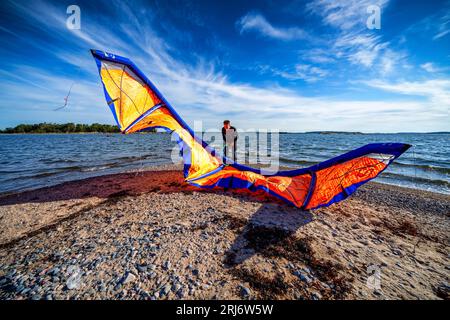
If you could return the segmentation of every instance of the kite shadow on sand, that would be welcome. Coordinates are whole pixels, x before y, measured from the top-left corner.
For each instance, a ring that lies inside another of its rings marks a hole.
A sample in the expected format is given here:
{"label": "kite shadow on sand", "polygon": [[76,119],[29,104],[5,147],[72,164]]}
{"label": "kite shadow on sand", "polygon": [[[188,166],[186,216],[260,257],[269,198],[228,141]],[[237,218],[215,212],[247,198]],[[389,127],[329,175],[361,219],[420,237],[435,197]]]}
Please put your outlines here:
{"label": "kite shadow on sand", "polygon": [[230,229],[236,230],[237,236],[229,249],[225,252],[224,259],[224,263],[226,267],[233,267],[243,263],[257,254],[269,258],[273,258],[283,256],[288,257],[290,250],[296,250],[295,246],[299,243],[296,237],[297,231],[309,223],[313,221],[313,214],[309,211],[305,211],[295,207],[282,203],[278,204],[274,203],[263,203],[259,209],[248,219],[242,218],[228,217],[229,222],[228,225]]}

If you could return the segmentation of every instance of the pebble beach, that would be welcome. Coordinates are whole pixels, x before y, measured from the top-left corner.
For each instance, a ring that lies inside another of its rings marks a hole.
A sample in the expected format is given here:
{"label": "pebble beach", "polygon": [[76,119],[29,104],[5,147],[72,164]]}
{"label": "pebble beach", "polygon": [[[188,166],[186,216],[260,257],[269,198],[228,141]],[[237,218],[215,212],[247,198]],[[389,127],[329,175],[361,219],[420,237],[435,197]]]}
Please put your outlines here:
{"label": "pebble beach", "polygon": [[370,182],[345,201],[313,211],[303,211],[262,194],[243,191],[205,190],[186,185],[179,169],[172,166],[161,166],[141,171],[107,175],[69,182],[54,186],[0,196],[0,299],[64,300],[71,299],[314,299],[449,299],[449,267],[450,196]]}

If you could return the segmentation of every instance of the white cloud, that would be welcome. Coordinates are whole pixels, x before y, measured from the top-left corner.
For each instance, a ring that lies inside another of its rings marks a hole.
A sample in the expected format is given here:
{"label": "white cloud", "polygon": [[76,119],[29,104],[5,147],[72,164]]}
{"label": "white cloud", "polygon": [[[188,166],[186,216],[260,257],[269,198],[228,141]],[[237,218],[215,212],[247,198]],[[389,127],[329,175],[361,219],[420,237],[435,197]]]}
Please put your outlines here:
{"label": "white cloud", "polygon": [[315,82],[325,77],[329,74],[326,70],[311,65],[305,64],[297,64],[295,67],[295,73],[289,76],[293,79],[302,79],[308,82]]}
{"label": "white cloud", "polygon": [[404,95],[413,96],[422,96],[428,99],[431,104],[435,110],[440,110],[448,115],[450,104],[450,80],[446,79],[435,79],[431,80],[411,82],[406,81],[402,82],[393,83],[376,80],[364,82],[366,84],[372,87]]}
{"label": "white cloud", "polygon": [[314,49],[304,50],[300,50],[299,53],[302,59],[309,61],[313,63],[323,64],[332,63],[336,61],[333,55],[333,54],[326,50],[321,48],[312,48]]}
{"label": "white cloud", "polygon": [[433,40],[437,40],[442,38],[446,36],[450,33],[450,14],[447,10],[447,13],[443,15],[439,18],[440,23],[437,26],[437,33],[434,35]]}
{"label": "white cloud", "polygon": [[436,34],[433,38],[433,40],[437,40],[445,36],[450,33],[450,29],[448,29],[443,31],[442,31]]}
{"label": "white cloud", "polygon": [[330,74],[327,70],[317,67],[313,65],[303,63],[301,64],[296,64],[293,68],[281,70],[267,65],[262,65],[258,66],[258,70],[261,74],[265,74],[269,73],[274,75],[279,76],[285,79],[294,81],[297,80],[303,80],[310,83],[315,82],[324,78]]}
{"label": "white cloud", "polygon": [[421,68],[430,73],[434,73],[444,71],[445,69],[443,68],[439,68],[434,64],[431,62],[427,62],[425,63],[420,65]]}
{"label": "white cloud", "polygon": [[289,41],[287,40],[309,39],[311,38],[307,32],[300,28],[295,27],[283,28],[274,26],[267,21],[265,17],[258,13],[250,12],[238,20],[237,24],[240,28],[240,32],[242,33],[250,31],[255,31],[266,37],[284,40]]}

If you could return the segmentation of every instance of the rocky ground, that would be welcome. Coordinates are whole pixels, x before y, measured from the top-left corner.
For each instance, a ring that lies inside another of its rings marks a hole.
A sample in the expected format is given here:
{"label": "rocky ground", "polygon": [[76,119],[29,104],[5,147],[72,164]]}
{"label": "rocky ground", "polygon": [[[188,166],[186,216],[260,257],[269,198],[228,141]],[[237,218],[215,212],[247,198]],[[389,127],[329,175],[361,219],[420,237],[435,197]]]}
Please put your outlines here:
{"label": "rocky ground", "polygon": [[351,199],[316,211],[306,212],[259,194],[201,190],[185,185],[180,171],[152,171],[125,173],[66,183],[58,186],[0,197],[0,299],[436,299],[449,297],[449,228],[450,196],[441,195],[372,183],[362,187]]}

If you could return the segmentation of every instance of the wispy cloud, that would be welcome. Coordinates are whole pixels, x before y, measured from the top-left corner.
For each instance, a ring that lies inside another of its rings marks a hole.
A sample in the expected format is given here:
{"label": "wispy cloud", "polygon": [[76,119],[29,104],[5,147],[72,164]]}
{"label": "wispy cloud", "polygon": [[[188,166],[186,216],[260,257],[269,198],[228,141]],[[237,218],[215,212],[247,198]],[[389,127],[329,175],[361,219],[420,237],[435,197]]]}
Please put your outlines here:
{"label": "wispy cloud", "polygon": [[366,28],[366,21],[368,16],[367,12],[367,8],[372,5],[377,5],[381,8],[387,6],[389,0],[354,0],[340,1],[318,0],[314,0],[306,5],[307,12],[321,16],[325,24],[339,29],[343,31],[349,31],[355,28],[361,30]]}
{"label": "wispy cloud", "polygon": [[313,63],[322,64],[332,63],[336,61],[336,59],[333,54],[333,53],[328,50],[326,50],[322,48],[313,48],[304,50],[306,49],[299,50],[299,54],[302,59],[305,60],[309,61]]}
{"label": "wispy cloud", "polygon": [[367,8],[372,5],[377,5],[382,9],[388,6],[389,0],[381,0],[377,1],[369,0],[352,0],[343,2],[337,1],[315,0],[306,5],[306,11],[311,14],[321,17],[324,24],[334,28],[337,33],[336,40],[330,44],[331,51],[336,57],[347,59],[350,63],[374,70],[378,70],[379,75],[386,75],[394,71],[395,67],[400,67],[406,64],[405,60],[407,56],[405,52],[397,52],[390,47],[390,43],[383,40],[379,32],[367,29],[366,25],[366,21],[369,16],[367,12]]}
{"label": "wispy cloud", "polygon": [[446,79],[435,79],[431,80],[410,82],[406,81],[393,83],[376,80],[368,81],[364,82],[369,86],[387,91],[410,96],[422,96],[427,98],[434,110],[439,110],[448,117],[449,116],[448,111],[450,107],[450,80]]}
{"label": "wispy cloud", "polygon": [[311,36],[307,32],[300,28],[296,27],[290,27],[286,28],[280,27],[276,27],[269,23],[263,15],[254,12],[250,12],[238,20],[237,24],[239,28],[241,33],[252,31],[256,32],[266,37],[283,40],[289,41],[290,40],[307,39],[311,39]]}
{"label": "wispy cloud", "polygon": [[450,2],[448,2],[443,5],[439,11],[424,18],[412,24],[404,33],[411,37],[423,36],[430,37],[434,41],[439,41],[447,37],[450,33]]}
{"label": "wispy cloud", "polygon": [[422,64],[419,66],[426,71],[432,73],[437,72],[439,69],[435,67],[433,63],[429,62]]}
{"label": "wispy cloud", "polygon": [[[450,12],[447,11],[447,12],[440,17],[439,18],[439,23],[437,24],[436,33],[433,37],[433,40],[438,40],[450,34]],[[447,9],[450,7],[450,5],[446,7],[448,8]]]}
{"label": "wispy cloud", "polygon": [[303,80],[307,82],[315,82],[327,76],[330,73],[324,69],[312,65],[306,64],[297,64],[292,72],[287,71],[283,71],[275,70],[274,73],[281,76],[286,79],[291,80]]}

